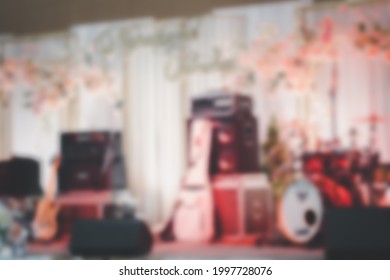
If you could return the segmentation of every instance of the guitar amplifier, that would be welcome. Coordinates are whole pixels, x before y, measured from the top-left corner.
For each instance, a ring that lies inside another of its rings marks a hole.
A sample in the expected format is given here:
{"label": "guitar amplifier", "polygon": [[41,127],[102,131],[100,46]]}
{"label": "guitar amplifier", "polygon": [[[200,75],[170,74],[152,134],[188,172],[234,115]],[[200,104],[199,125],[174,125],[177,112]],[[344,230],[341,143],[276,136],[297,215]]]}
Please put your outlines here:
{"label": "guitar amplifier", "polygon": [[67,160],[71,159],[78,160],[102,160],[106,154],[108,148],[110,151],[114,157],[118,157],[122,155],[121,146],[121,134],[117,132],[101,131],[93,131],[89,132],[81,132],[63,133],[61,136],[61,148],[62,160]]}
{"label": "guitar amplifier", "polygon": [[212,183],[217,214],[218,228],[218,232],[222,239],[228,239],[230,238],[239,239],[251,236],[262,238],[267,238],[270,233],[273,213],[273,203],[271,187],[265,174],[246,174],[224,175],[219,174],[213,177]]}
{"label": "guitar amplifier", "polygon": [[121,150],[121,133],[112,133],[105,131],[100,132],[64,133],[61,137],[61,149],[62,161],[59,169],[58,182],[59,190],[61,193],[74,190],[91,189],[95,190],[116,189],[123,189],[126,184],[124,161]]}
{"label": "guitar amplifier", "polygon": [[230,117],[236,115],[246,114],[250,114],[252,110],[252,99],[248,96],[243,95],[239,94],[232,94],[222,90],[216,91],[208,92],[200,96],[198,96],[192,99],[192,107],[191,109],[193,117],[210,118],[214,119],[224,117]]}
{"label": "guitar amplifier", "polygon": [[59,181],[59,188],[60,192],[65,192],[75,190],[91,189],[96,190],[116,189],[115,190],[123,189],[126,186],[124,161],[123,157],[119,157],[112,160],[111,164],[105,169],[103,161],[73,160],[64,161],[60,166],[58,179]]}
{"label": "guitar amplifier", "polygon": [[222,92],[212,92],[197,97],[192,100],[192,114],[187,124],[189,132],[190,131],[192,122],[198,119],[205,119],[212,120],[214,127],[213,131],[212,148],[210,158],[210,174],[227,173],[233,174],[238,173],[254,173],[260,171],[260,154],[258,142],[258,122],[256,117],[252,113],[252,99],[248,96],[237,94],[233,94]]}

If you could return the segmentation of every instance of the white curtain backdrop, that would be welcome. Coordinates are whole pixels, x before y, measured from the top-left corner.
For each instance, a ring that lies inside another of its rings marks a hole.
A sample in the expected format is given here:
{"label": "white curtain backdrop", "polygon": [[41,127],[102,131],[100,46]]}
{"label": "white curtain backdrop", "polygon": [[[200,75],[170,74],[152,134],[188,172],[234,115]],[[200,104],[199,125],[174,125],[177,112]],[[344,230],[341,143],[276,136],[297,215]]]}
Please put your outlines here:
{"label": "white curtain backdrop", "polygon": [[[8,97],[5,92],[0,92],[0,150],[0,160],[4,160],[9,158],[12,140],[11,139],[11,128],[12,130],[11,121],[11,110],[10,101]],[[7,39],[6,35],[5,37],[0,36],[0,62],[4,58],[5,54],[5,42]],[[0,91],[2,90],[0,85]]]}
{"label": "white curtain backdrop", "polygon": [[[167,63],[174,63],[179,58],[181,49],[177,48],[168,53],[167,45],[150,43],[130,48],[126,45],[126,64],[123,69],[126,74],[126,99],[127,117],[124,129],[127,136],[127,145],[129,184],[139,204],[139,214],[151,223],[156,224],[165,221],[171,213],[173,204],[184,168],[185,119],[183,109],[183,104],[187,94],[181,90],[181,82],[172,82],[167,79],[165,69]],[[162,34],[177,33],[183,24],[179,19],[163,22],[144,21],[136,30],[127,28],[125,32],[136,32],[136,34],[125,33],[125,37],[138,36],[146,38],[153,38],[158,31]]]}
{"label": "white curtain backdrop", "polygon": [[11,117],[12,116],[11,109],[10,100],[7,100],[3,99],[0,104],[0,160],[4,160],[9,158],[11,155],[11,144],[12,140],[11,136],[12,132]]}

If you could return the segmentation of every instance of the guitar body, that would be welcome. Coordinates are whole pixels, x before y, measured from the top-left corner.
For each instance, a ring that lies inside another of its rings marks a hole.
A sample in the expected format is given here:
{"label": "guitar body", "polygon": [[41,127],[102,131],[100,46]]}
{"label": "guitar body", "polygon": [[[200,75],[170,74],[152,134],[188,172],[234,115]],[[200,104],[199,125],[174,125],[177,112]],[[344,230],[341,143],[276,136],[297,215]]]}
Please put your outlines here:
{"label": "guitar body", "polygon": [[184,179],[184,183],[179,193],[178,201],[173,219],[173,232],[176,240],[190,242],[207,242],[212,240],[215,234],[214,210],[213,197],[208,175],[210,154],[213,126],[211,122],[207,120],[195,120],[191,129],[191,145],[190,166]]}
{"label": "guitar body", "polygon": [[44,198],[40,201],[38,203],[32,227],[35,239],[41,241],[49,241],[54,239],[58,232],[57,217],[60,209],[59,205],[55,203],[54,195],[55,191],[55,184],[57,176],[57,172],[60,164],[60,159],[61,158],[57,157],[53,165],[52,173],[49,179]]}
{"label": "guitar body", "polygon": [[180,203],[174,217],[174,223],[173,228],[176,239],[179,241],[204,242],[213,240],[214,234],[214,211],[213,198],[211,192],[203,190],[190,189],[182,192],[179,197]]}
{"label": "guitar body", "polygon": [[38,203],[37,210],[36,218],[33,224],[34,235],[37,240],[44,241],[48,241],[54,239],[58,231],[57,222],[57,217],[59,210],[59,205],[57,205],[48,199],[44,199]]}

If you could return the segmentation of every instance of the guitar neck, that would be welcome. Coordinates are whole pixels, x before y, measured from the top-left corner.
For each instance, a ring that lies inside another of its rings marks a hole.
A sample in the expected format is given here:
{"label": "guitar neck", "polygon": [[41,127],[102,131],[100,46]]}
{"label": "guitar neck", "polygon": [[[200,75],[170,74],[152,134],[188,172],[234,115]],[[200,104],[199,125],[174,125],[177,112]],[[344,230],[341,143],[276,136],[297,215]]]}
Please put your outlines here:
{"label": "guitar neck", "polygon": [[209,176],[210,156],[212,140],[213,125],[211,121],[207,120],[195,120],[191,127],[191,147],[190,145],[191,156],[189,169],[187,170],[186,177],[186,185],[204,185],[209,183]]}
{"label": "guitar neck", "polygon": [[54,201],[56,197],[57,183],[57,177],[59,165],[59,163],[55,163],[52,168],[48,182],[45,189],[45,198],[49,200]]}

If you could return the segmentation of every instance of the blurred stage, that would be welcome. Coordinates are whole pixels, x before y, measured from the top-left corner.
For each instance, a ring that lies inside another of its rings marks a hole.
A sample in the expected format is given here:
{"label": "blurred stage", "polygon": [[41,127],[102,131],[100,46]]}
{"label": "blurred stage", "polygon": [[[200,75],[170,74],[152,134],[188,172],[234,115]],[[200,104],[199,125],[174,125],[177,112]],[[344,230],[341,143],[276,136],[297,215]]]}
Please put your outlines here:
{"label": "blurred stage", "polygon": [[[87,258],[94,253],[103,256],[130,255],[150,259],[319,259],[328,258],[390,258],[390,96],[389,92],[390,54],[390,1],[333,1],[324,5],[304,0],[291,0],[234,7],[222,7],[197,16],[162,19],[150,17],[119,19],[115,21],[76,24],[58,33],[27,36],[0,34],[0,258],[32,258],[67,259],[82,255]],[[222,242],[224,238],[282,239],[282,241],[257,244]]]}

